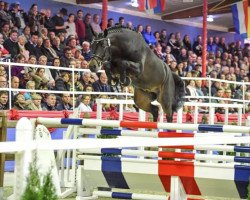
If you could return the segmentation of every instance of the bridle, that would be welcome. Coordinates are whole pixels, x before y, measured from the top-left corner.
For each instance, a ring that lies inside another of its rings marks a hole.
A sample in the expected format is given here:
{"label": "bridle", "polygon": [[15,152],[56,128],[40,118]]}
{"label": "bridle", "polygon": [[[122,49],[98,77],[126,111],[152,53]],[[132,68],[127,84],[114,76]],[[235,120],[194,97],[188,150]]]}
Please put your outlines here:
{"label": "bridle", "polygon": [[111,43],[109,38],[102,38],[100,39],[95,39],[91,42],[93,43],[96,42],[98,43],[103,41],[108,43],[106,44],[108,45],[105,45],[103,53],[101,55],[95,54],[92,55],[91,59],[95,60],[99,65],[100,66],[103,64],[101,63],[110,62],[111,58],[111,51],[110,46],[111,48]]}

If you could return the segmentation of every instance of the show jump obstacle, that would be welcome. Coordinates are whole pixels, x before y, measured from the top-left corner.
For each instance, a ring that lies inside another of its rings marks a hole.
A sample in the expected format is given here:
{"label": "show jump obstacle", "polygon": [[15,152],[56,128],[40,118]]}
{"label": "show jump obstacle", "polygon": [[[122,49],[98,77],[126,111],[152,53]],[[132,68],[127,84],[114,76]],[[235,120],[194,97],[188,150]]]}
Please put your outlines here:
{"label": "show jump obstacle", "polygon": [[[9,199],[18,200],[25,186],[25,178],[28,173],[28,166],[32,159],[32,155],[35,149],[38,157],[38,163],[41,167],[41,173],[45,173],[53,165],[52,175],[57,192],[62,198],[77,190],[77,200],[88,199],[95,199],[99,196],[103,196],[122,199],[140,199],[161,200],[165,199],[180,200],[193,199],[188,195],[195,195],[195,197],[214,196],[230,198],[246,199],[250,173],[250,160],[249,156],[250,150],[250,127],[246,126],[191,124],[140,122],[70,118],[65,119],[59,118],[38,118],[35,122],[23,117],[18,123],[16,129],[16,142],[0,143],[0,152],[15,152],[16,158],[14,194]],[[50,135],[46,127],[65,124],[69,126],[65,134],[65,140],[51,140]],[[119,136],[112,139],[86,138],[88,134],[97,135],[106,135]],[[95,190],[98,188],[109,188],[105,191]],[[54,156],[54,150],[58,150],[56,159]],[[121,191],[115,189],[125,189],[125,192]],[[137,191],[143,192],[143,194],[137,193]],[[179,130],[178,134],[175,130]],[[156,193],[161,195],[154,195]]]}

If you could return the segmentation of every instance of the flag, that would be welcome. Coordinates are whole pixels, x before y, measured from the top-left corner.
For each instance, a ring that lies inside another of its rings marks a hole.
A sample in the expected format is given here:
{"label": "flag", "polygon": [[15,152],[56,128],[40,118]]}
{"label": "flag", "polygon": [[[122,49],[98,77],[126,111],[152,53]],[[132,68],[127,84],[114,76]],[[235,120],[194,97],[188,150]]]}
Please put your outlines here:
{"label": "flag", "polygon": [[153,8],[157,7],[157,1],[159,0],[148,0],[148,9],[155,9]]}
{"label": "flag", "polygon": [[138,10],[141,11],[145,11],[146,9],[146,0],[139,0],[137,1],[139,6],[138,5]]}
{"label": "flag", "polygon": [[157,13],[164,11],[166,6],[166,0],[137,0],[139,6],[138,7],[139,11],[153,10],[154,12],[154,8],[155,9],[160,11]]}
{"label": "flag", "polygon": [[240,34],[243,38],[245,38],[250,37],[250,27],[248,24],[249,22],[248,17],[250,13],[249,13],[250,11],[248,7],[248,0],[244,0],[239,2],[238,2],[232,5],[232,11],[234,24],[236,33]]}
{"label": "flag", "polygon": [[166,12],[166,0],[157,0],[157,6],[154,8],[154,12],[155,14],[164,12],[165,10]]}

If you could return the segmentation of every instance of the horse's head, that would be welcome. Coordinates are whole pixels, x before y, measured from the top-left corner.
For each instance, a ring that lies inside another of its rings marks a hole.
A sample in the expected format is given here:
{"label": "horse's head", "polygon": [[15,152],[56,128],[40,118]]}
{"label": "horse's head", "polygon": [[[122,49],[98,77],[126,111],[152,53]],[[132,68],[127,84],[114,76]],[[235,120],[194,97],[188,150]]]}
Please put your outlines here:
{"label": "horse's head", "polygon": [[101,33],[95,38],[93,40],[91,44],[91,49],[93,54],[91,59],[89,63],[89,67],[92,72],[96,72],[100,70],[104,61],[110,61],[110,55],[110,39],[106,37],[106,33]]}

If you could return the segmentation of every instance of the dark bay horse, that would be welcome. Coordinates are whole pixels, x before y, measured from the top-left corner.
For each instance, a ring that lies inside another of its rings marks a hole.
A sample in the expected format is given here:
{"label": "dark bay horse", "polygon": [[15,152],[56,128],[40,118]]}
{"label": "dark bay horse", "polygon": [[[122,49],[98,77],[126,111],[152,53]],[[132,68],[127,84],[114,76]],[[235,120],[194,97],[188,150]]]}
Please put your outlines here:
{"label": "dark bay horse", "polygon": [[106,30],[95,38],[91,44],[91,48],[93,52],[93,56],[89,63],[89,67],[92,72],[97,72],[103,66],[110,81],[111,80],[118,76],[119,80],[122,85],[127,85],[131,82],[135,88],[134,97],[135,104],[141,109],[152,114],[155,122],[158,118],[158,106],[150,104],[156,99],[161,105],[163,110],[166,113],[168,122],[172,122],[173,116],[173,112],[177,111],[183,104],[183,99],[185,92],[184,83],[178,75],[172,72],[168,65],[158,58],[148,46],[141,35],[131,30],[119,27],[113,27]]}

